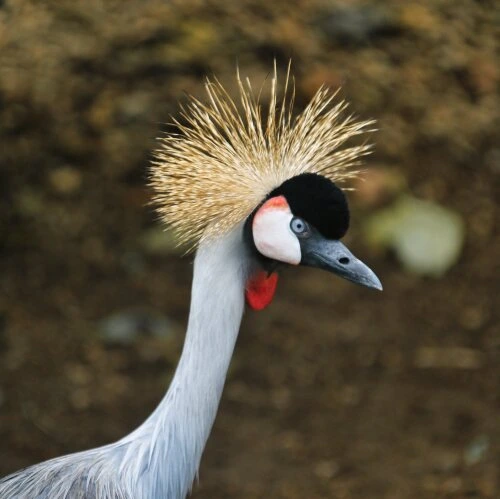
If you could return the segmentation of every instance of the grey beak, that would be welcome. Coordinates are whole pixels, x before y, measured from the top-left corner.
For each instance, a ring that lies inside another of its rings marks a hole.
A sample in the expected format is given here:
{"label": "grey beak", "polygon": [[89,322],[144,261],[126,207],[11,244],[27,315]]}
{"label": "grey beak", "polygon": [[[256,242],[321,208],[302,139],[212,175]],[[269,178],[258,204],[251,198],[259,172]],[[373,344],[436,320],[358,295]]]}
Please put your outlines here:
{"label": "grey beak", "polygon": [[300,240],[302,255],[301,265],[304,265],[323,269],[338,275],[354,283],[379,290],[383,289],[380,281],[373,271],[366,265],[354,256],[343,243],[337,240],[329,240],[324,238],[317,233],[314,233],[311,238]]}

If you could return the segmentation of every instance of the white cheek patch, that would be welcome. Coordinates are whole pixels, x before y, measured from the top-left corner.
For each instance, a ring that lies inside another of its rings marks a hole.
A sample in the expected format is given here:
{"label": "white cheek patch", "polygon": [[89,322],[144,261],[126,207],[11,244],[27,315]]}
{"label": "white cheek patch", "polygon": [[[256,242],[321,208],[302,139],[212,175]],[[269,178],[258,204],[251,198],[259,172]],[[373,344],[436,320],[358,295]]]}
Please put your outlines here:
{"label": "white cheek patch", "polygon": [[263,255],[269,258],[289,264],[298,265],[301,260],[301,251],[299,241],[295,235],[291,230],[290,225],[293,215],[284,196],[277,196],[266,201],[259,209],[254,216],[252,227],[253,237],[256,248]]}

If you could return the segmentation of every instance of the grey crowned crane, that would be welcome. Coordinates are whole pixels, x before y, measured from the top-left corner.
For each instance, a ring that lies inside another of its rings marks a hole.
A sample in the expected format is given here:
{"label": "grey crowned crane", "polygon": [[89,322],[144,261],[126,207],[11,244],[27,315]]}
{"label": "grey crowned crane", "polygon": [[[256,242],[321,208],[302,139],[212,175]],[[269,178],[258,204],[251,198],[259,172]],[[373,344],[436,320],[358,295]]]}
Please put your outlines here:
{"label": "grey crowned crane", "polygon": [[340,242],[349,226],[349,210],[345,196],[338,184],[356,175],[360,159],[370,151],[367,145],[352,146],[348,141],[367,130],[372,122],[356,122],[351,116],[342,117],[346,103],[334,103],[335,95],[321,87],[301,114],[292,117],[294,89],[287,74],[283,98],[277,99],[276,69],[271,82],[270,104],[264,116],[260,102],[255,98],[249,81],[238,78],[239,102],[233,101],[220,83],[206,80],[207,103],[192,98],[182,112],[183,122],[176,122],[180,133],[163,138],[151,170],[151,183],[160,215],[176,233],[180,242],[196,250],[189,321],[182,354],[173,379],[162,401],[143,424],[119,441],[101,447],[56,458],[25,468],[0,480],[0,498],[6,499],[183,499],[189,493],[198,470],[201,457],[215,418],[246,303],[251,309],[261,310],[271,302],[277,285],[277,272],[281,267],[302,265],[322,268],[358,284],[377,289],[382,289],[379,279]]}

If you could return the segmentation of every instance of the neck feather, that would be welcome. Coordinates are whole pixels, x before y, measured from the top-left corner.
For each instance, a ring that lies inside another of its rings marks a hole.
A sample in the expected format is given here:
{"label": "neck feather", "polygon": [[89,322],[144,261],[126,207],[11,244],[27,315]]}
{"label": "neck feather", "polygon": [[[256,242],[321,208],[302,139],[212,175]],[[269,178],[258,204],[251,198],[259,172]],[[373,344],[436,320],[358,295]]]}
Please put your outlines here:
{"label": "neck feather", "polygon": [[131,489],[135,489],[137,498],[146,498],[145,491],[152,497],[185,498],[197,473],[201,457],[215,418],[240,325],[244,306],[244,289],[247,273],[247,258],[240,227],[220,240],[200,245],[195,259],[189,322],[182,354],[172,382],[162,402],[144,424],[120,442],[127,446],[121,469],[124,479],[130,480]]}

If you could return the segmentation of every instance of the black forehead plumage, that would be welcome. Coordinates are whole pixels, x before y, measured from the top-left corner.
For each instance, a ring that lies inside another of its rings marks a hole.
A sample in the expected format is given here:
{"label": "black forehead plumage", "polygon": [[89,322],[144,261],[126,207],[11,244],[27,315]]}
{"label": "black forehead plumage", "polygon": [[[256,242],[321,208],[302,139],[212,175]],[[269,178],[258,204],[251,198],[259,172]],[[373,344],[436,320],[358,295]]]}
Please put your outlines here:
{"label": "black forehead plumage", "polygon": [[348,229],[350,220],[348,204],[344,193],[330,180],[318,174],[312,173],[305,173],[287,180],[268,195],[269,198],[281,195],[285,196],[293,214],[304,219],[313,226],[325,237],[329,239],[339,239],[344,236]]}

